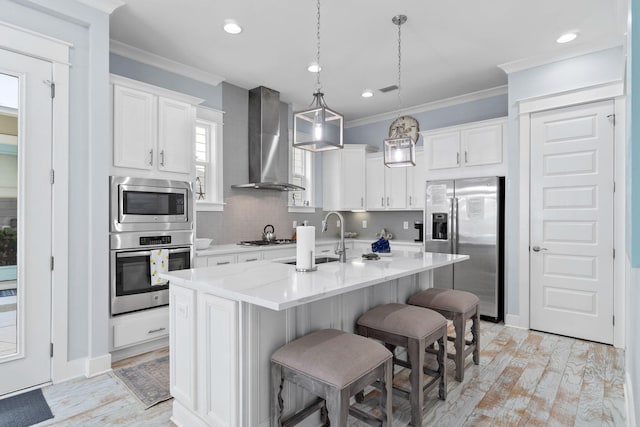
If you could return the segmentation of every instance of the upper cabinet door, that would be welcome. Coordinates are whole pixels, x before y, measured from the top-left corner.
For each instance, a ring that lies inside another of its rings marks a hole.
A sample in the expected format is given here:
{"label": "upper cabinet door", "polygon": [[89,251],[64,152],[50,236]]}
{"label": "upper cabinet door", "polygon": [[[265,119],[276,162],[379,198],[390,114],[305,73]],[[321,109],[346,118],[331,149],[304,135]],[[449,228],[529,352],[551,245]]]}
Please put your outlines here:
{"label": "upper cabinet door", "polygon": [[424,151],[416,151],[416,163],[415,167],[407,168],[407,185],[408,189],[407,202],[407,208],[413,210],[424,209],[425,193],[425,184],[426,176]]}
{"label": "upper cabinet door", "polygon": [[461,133],[462,145],[464,152],[464,164],[470,166],[484,165],[502,163],[502,124],[491,125],[467,129],[463,129]]}
{"label": "upper cabinet door", "polygon": [[152,94],[125,87],[114,85],[113,104],[113,164],[117,167],[151,170],[154,166],[157,153],[154,152],[154,145],[156,138],[156,112],[157,108],[156,97]]}
{"label": "upper cabinet door", "polygon": [[432,170],[439,169],[457,167],[460,165],[460,132],[456,130],[454,131],[426,136],[425,139],[425,148],[428,154],[428,168]]}
{"label": "upper cabinet door", "polygon": [[186,103],[162,97],[158,97],[158,115],[159,119],[158,136],[158,169],[163,171],[172,172],[183,173],[187,174],[192,172],[194,159],[193,150],[194,149],[193,138],[194,111],[192,106]]}
{"label": "upper cabinet door", "polygon": [[386,205],[385,194],[385,168],[382,157],[378,155],[367,156],[366,163],[366,210],[378,210],[385,209]]}
{"label": "upper cabinet door", "polygon": [[407,205],[407,168],[404,167],[400,168],[390,168],[384,167],[385,171],[385,195],[386,207],[389,209],[406,209]]}
{"label": "upper cabinet door", "polygon": [[362,149],[342,149],[342,173],[343,181],[342,183],[344,190],[342,194],[342,210],[358,210],[365,209],[365,192],[366,164],[365,151]]}

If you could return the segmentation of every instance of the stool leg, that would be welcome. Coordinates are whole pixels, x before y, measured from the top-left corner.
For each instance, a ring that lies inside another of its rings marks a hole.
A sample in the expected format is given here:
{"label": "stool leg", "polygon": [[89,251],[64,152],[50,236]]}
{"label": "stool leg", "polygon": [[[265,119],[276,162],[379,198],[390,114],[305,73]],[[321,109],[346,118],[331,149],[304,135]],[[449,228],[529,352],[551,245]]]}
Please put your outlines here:
{"label": "stool leg", "polygon": [[282,425],[283,402],[282,395],[283,386],[284,380],[282,376],[282,367],[278,364],[272,363],[271,371],[272,394],[274,401],[272,406],[271,404],[271,427],[278,427]]}
{"label": "stool leg", "polygon": [[455,365],[456,367],[455,378],[457,381],[462,382],[464,378],[464,362],[465,336],[465,320],[463,315],[457,313],[454,315],[453,322],[456,336],[455,338],[454,345],[456,353],[455,356]]}
{"label": "stool leg", "polygon": [[448,339],[447,338],[446,326],[443,333],[443,336],[438,339],[438,350],[437,355],[438,371],[440,376],[439,381],[439,398],[442,400],[446,400],[447,396],[447,352],[446,348]]}
{"label": "stool leg", "polygon": [[480,318],[479,310],[480,309],[476,308],[476,312],[473,317],[472,324],[472,333],[473,339],[472,337],[474,347],[473,354],[473,360],[476,365],[479,365],[480,361],[480,335],[479,330],[480,326],[479,322]]}
{"label": "stool leg", "polygon": [[413,426],[422,426],[422,416],[424,396],[423,386],[423,374],[425,345],[424,340],[408,339],[408,355],[411,366],[410,379],[411,390],[410,394],[411,414],[412,422]]}
{"label": "stool leg", "polygon": [[326,401],[329,419],[329,423],[331,427],[347,427],[347,423],[349,410],[349,393],[345,390],[331,389],[328,393]]}
{"label": "stool leg", "polygon": [[391,359],[384,363],[383,370],[383,378],[381,378],[382,384],[382,390],[380,394],[380,407],[382,414],[382,427],[391,427],[393,423],[392,418],[392,386],[394,365],[392,359]]}

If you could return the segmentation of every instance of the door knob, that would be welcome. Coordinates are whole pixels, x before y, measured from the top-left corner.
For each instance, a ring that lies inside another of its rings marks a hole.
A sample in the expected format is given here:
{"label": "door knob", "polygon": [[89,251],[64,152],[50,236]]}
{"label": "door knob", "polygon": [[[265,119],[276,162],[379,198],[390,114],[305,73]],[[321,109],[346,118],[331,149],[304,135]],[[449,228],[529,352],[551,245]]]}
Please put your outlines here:
{"label": "door knob", "polygon": [[545,251],[549,249],[543,247],[537,246],[533,246],[532,249],[535,252]]}

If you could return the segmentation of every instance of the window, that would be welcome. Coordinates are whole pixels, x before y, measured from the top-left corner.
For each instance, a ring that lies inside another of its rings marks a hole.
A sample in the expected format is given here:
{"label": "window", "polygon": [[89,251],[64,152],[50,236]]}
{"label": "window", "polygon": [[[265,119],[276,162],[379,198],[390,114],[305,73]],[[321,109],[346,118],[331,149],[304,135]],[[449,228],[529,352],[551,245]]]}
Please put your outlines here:
{"label": "window", "polygon": [[314,196],[315,192],[313,179],[314,175],[314,160],[313,153],[309,151],[296,148],[294,149],[290,140],[290,183],[301,186],[306,190],[289,191],[289,208],[312,208],[316,205]]}
{"label": "window", "polygon": [[195,128],[195,171],[194,192],[197,211],[218,211],[223,209],[222,162],[222,112],[198,107]]}

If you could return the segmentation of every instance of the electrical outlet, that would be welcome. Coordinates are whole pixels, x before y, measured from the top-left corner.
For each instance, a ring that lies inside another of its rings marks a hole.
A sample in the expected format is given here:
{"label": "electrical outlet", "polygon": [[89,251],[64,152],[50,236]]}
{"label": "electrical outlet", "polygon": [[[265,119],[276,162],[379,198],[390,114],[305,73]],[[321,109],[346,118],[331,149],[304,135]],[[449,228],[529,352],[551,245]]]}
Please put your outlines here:
{"label": "electrical outlet", "polygon": [[292,224],[292,227],[295,229],[297,226],[297,221],[294,220]]}
{"label": "electrical outlet", "polygon": [[367,228],[367,220],[362,220],[362,228],[365,229]]}
{"label": "electrical outlet", "polygon": [[403,224],[403,229],[407,230],[409,227],[408,221],[404,221]]}

